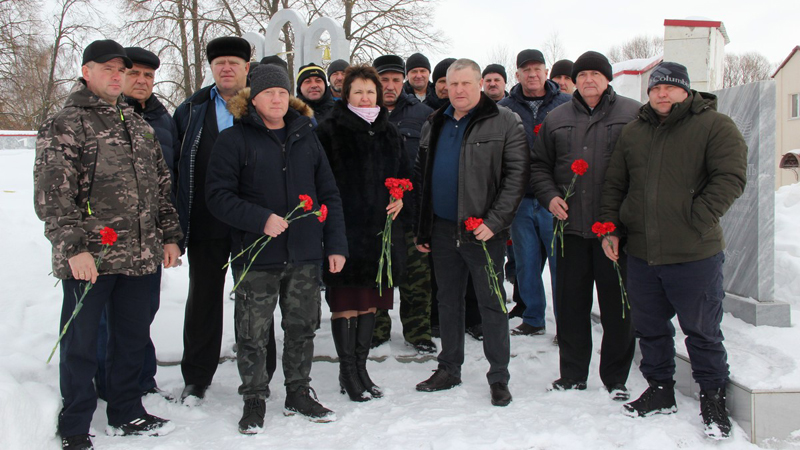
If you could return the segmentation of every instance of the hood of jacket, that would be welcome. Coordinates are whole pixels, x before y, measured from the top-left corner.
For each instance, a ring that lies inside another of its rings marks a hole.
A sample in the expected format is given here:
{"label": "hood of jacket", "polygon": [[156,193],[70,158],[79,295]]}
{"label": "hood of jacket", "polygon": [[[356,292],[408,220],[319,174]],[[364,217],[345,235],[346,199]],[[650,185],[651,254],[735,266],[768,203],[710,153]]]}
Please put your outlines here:
{"label": "hood of jacket", "polygon": [[[240,120],[247,116],[257,116],[255,109],[250,100],[250,87],[246,87],[238,92],[227,104],[227,108],[234,117],[234,119]],[[294,110],[302,116],[313,118],[315,113],[308,104],[296,97],[289,96],[289,110]]]}

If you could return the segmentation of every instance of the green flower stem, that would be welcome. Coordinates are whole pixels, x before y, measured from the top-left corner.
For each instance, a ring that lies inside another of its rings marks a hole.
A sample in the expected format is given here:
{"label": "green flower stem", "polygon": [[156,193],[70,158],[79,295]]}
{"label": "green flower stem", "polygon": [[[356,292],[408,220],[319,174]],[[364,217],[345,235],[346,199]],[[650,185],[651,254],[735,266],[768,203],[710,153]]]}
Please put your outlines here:
{"label": "green flower stem", "polygon": [[[73,320],[82,308],[84,299],[93,285],[90,281],[84,284],[83,291],[77,302],[75,307],[70,317],[64,326],[45,364],[49,364],[55,352]],[[103,258],[109,250],[110,245],[104,245],[103,250],[95,261],[96,267],[99,267]]]}
{"label": "green flower stem", "polygon": [[508,313],[505,303],[503,299],[502,292],[499,285],[498,276],[492,259],[488,251],[485,241],[481,241],[481,243],[487,259],[487,264],[486,269],[489,279],[490,286],[494,292],[500,302],[501,308],[504,313]]}
{"label": "green flower stem", "polygon": [[[562,257],[564,256],[564,233],[565,227],[568,223],[561,219],[557,219],[557,222],[554,228],[553,238],[551,242],[551,256],[554,256],[554,251],[556,239],[557,237],[560,238],[561,245]],[[567,189],[565,193],[564,199],[565,203],[574,193],[574,186],[578,176],[576,172],[572,178],[571,182]]]}
{"label": "green flower stem", "polygon": [[388,288],[393,287],[393,283],[391,269],[392,269],[391,256],[391,239],[393,218],[391,214],[387,214],[385,225],[383,231],[379,234],[382,236],[381,251],[378,267],[378,272],[376,278],[376,282],[379,289],[379,295],[382,295],[382,287],[383,269],[385,265],[387,268]]}
{"label": "green flower stem", "polygon": [[[621,269],[619,265],[616,261],[612,261],[618,276],[619,285],[621,290],[622,306],[622,319],[626,318],[625,313],[626,307],[629,311],[630,306],[626,290],[623,281],[621,274]],[[607,241],[612,244],[609,236],[606,236]]]}

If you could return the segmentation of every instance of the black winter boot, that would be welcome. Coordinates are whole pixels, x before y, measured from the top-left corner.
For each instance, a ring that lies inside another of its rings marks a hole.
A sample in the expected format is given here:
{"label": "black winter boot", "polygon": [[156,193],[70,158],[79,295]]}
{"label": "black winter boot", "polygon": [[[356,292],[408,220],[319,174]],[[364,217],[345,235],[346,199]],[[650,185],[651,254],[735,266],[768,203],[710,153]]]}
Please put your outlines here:
{"label": "black winter boot", "polygon": [[[361,402],[367,401],[371,399],[369,395],[361,382],[356,371],[356,358],[355,354],[357,325],[358,317],[351,318],[339,318],[331,320],[333,337],[340,364],[340,371],[339,378],[341,393],[347,393],[352,401]],[[371,336],[372,331],[370,331],[370,340]]]}
{"label": "black winter boot", "polygon": [[373,398],[379,398],[383,396],[382,389],[371,380],[366,368],[367,359],[369,354],[375,323],[375,313],[362,314],[358,316],[357,335],[355,348],[356,364],[356,370],[361,383],[367,391],[371,394]]}
{"label": "black winter boot", "polygon": [[712,439],[719,440],[729,438],[732,427],[726,407],[726,393],[725,388],[711,390],[703,390],[700,392],[701,412],[704,425],[704,431],[707,436]]}
{"label": "black winter boot", "polygon": [[676,402],[674,392],[674,386],[675,382],[672,380],[666,381],[648,380],[649,386],[641,395],[637,400],[623,405],[623,413],[631,417],[646,417],[655,414],[671,414],[677,412]]}

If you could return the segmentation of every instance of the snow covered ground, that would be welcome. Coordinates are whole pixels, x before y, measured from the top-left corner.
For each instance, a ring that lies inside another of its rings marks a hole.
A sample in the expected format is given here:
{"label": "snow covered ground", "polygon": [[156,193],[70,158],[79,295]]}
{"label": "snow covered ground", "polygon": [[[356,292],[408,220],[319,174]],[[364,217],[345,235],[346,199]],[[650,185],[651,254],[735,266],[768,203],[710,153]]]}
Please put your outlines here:
{"label": "snow covered ground", "polygon": [[[385,389],[385,398],[357,405],[338,393],[337,364],[317,361],[312,368],[312,385],[323,403],[337,412],[338,422],[317,425],[297,417],[283,417],[282,373],[278,370],[272,383],[264,434],[243,437],[236,431],[242,403],[236,391],[240,381],[234,362],[221,363],[204,405],[191,409],[150,395],[143,400],[150,413],[173,420],[178,430],[163,438],[105,436],[105,403],[100,401],[92,424],[97,449],[243,449],[270,448],[293,449],[408,449],[643,449],[754,448],[738,425],[731,440],[722,443],[710,442],[703,436],[698,401],[678,394],[678,414],[635,420],[619,414],[620,404],[609,400],[598,377],[596,351],[587,392],[546,392],[547,385],[558,377],[558,353],[552,342],[554,322],[548,315],[548,335],[537,337],[512,337],[511,391],[515,399],[508,408],[491,407],[485,373],[488,368],[480,343],[467,337],[462,387],[439,393],[419,393],[413,388],[436,368],[435,361],[402,363],[392,357],[368,365],[374,380]],[[0,449],[59,449],[55,421],[60,407],[57,355],[49,366],[44,363],[57,336],[61,294],[50,272],[50,245],[43,235],[43,226],[33,212],[32,168],[34,153],[30,150],[0,150],[0,254],[3,258],[0,273],[0,351]],[[771,387],[800,387],[800,330],[797,325],[787,329],[752,327],[726,314],[723,323],[733,376]],[[800,290],[791,287],[800,273],[800,244],[794,235],[800,216],[800,184],[779,190],[776,200],[776,252],[777,298],[793,303],[793,324],[800,322]],[[164,272],[161,308],[152,329],[160,361],[179,361],[182,349],[182,328],[188,269],[185,265]],[[157,377],[160,387],[178,396],[183,386],[179,366],[161,366]],[[405,355],[414,353],[403,345],[396,309],[391,343],[373,351],[372,356]],[[334,355],[327,310],[323,309],[323,324],[316,340],[316,355]],[[224,355],[232,356],[232,302],[225,300]],[[634,366],[628,385],[635,397],[644,390],[646,383]],[[776,443],[780,447],[800,447],[800,431],[797,441]],[[594,340],[599,343],[602,329],[596,325]]]}

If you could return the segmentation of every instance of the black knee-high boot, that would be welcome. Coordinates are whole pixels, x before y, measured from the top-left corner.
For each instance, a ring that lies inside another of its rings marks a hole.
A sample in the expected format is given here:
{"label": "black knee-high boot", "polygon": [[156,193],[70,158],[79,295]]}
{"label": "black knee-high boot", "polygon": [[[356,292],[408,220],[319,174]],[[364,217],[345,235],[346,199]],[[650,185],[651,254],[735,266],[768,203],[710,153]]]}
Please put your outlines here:
{"label": "black knee-high boot", "polygon": [[358,316],[357,334],[355,350],[356,368],[358,377],[365,388],[374,398],[379,398],[383,396],[381,388],[375,384],[370,378],[366,368],[366,364],[371,345],[376,316],[374,313],[363,314]]}
{"label": "black knee-high boot", "polygon": [[335,346],[339,359],[340,368],[339,379],[342,394],[346,392],[352,401],[363,402],[371,399],[359,378],[356,369],[356,358],[355,354],[357,325],[357,317],[351,318],[339,318],[331,320],[332,328],[332,334]]}

